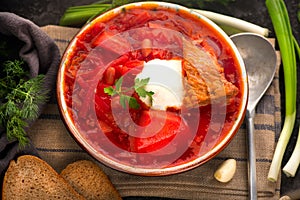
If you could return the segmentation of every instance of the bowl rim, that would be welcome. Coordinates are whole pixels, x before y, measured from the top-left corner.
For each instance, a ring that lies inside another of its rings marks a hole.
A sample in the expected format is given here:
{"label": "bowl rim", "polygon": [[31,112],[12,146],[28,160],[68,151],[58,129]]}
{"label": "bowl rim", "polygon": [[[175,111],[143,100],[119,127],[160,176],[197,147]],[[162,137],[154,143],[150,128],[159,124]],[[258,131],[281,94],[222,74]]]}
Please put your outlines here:
{"label": "bowl rim", "polygon": [[[193,10],[177,4],[165,2],[146,1],[148,2],[139,2],[126,4],[113,9],[95,17],[89,22],[83,26],[70,42],[64,52],[61,61],[58,72],[57,81],[57,97],[60,113],[64,123],[71,135],[80,146],[93,157],[102,163],[114,169],[131,174],[147,176],[158,176],[175,174],[189,170],[199,166],[212,159],[228,145],[237,133],[242,123],[245,116],[248,97],[248,83],[245,65],[241,56],[236,46],[230,38],[221,28],[208,18]],[[182,10],[202,20],[211,28],[218,32],[221,37],[227,42],[234,53],[241,72],[242,86],[243,93],[241,96],[241,103],[237,117],[231,129],[222,140],[217,143],[212,149],[203,155],[195,158],[195,159],[177,165],[164,168],[146,168],[130,166],[110,159],[97,151],[83,138],[74,125],[71,118],[67,113],[68,109],[64,101],[63,86],[63,73],[65,69],[65,62],[77,41],[77,36],[83,34],[91,25],[92,27],[94,21],[111,15],[120,13],[125,8],[127,9],[133,7],[143,7],[149,5],[154,5],[158,7],[163,7],[169,10]]]}

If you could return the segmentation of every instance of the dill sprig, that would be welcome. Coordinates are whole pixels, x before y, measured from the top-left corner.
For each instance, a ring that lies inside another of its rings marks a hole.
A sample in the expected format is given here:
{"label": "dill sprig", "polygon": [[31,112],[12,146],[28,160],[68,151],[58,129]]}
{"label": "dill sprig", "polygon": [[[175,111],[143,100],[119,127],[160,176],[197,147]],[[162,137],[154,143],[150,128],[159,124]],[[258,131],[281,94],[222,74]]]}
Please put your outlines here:
{"label": "dill sprig", "polygon": [[29,78],[29,73],[24,62],[19,60],[12,61],[5,61],[1,67],[0,86],[0,124],[5,130],[9,141],[17,139],[19,141],[19,145],[23,147],[28,143],[28,139],[26,135],[25,127],[27,127],[29,122],[35,120],[38,116],[39,109],[39,105],[47,101],[48,97],[47,95],[48,91],[42,89],[43,82],[45,76],[41,74],[33,78]]}

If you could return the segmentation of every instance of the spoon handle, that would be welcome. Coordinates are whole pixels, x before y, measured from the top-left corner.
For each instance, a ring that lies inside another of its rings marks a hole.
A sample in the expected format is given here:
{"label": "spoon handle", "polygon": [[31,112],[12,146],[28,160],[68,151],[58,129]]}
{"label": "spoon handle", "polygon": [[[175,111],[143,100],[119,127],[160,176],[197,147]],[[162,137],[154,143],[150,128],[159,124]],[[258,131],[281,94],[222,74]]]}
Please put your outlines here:
{"label": "spoon handle", "polygon": [[247,129],[248,157],[248,172],[249,192],[249,199],[251,200],[255,200],[257,199],[257,195],[256,176],[256,159],[255,146],[254,127],[254,112],[249,113],[248,110],[246,116]]}

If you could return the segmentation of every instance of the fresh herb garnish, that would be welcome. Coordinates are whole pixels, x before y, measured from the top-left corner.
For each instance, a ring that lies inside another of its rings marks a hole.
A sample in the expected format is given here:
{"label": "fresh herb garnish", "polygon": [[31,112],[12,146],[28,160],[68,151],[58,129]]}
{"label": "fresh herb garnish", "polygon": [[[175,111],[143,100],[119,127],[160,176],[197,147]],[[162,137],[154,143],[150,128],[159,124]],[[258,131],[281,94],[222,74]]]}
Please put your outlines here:
{"label": "fresh herb garnish", "polygon": [[134,86],[127,88],[122,88],[123,78],[124,77],[122,77],[118,79],[115,84],[115,88],[111,86],[104,88],[104,92],[109,95],[112,96],[119,95],[120,99],[120,103],[123,108],[126,108],[127,103],[128,104],[130,108],[136,109],[140,108],[140,106],[136,98],[131,96],[127,95],[128,92],[133,90],[141,97],[146,98],[147,96],[149,97],[151,102],[152,102],[152,97],[154,93],[154,92],[145,90],[145,87],[148,83],[150,79],[151,78],[142,79],[136,78],[134,82]]}
{"label": "fresh herb garnish", "polygon": [[47,95],[48,91],[42,89],[44,79],[44,75],[39,75],[33,78],[29,78],[29,74],[25,67],[27,67],[23,61],[17,60],[12,61],[7,61],[3,63],[1,67],[0,86],[0,125],[5,129],[7,136],[8,140],[12,140],[16,139],[19,141],[19,145],[23,147],[28,143],[28,139],[24,128],[27,126],[29,121],[34,120],[38,117],[38,105],[46,101],[48,97]]}

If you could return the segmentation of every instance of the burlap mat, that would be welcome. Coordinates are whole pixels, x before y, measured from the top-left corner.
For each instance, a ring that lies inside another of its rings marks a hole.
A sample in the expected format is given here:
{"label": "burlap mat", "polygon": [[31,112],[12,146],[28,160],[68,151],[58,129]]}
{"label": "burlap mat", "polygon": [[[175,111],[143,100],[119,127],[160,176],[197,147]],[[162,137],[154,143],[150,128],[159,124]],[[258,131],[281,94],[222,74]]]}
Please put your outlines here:
{"label": "burlap mat", "polygon": [[[110,178],[112,182],[123,197],[130,196],[149,196],[185,199],[247,199],[248,189],[247,182],[247,159],[245,133],[245,125],[243,125],[239,132],[227,148],[216,157],[205,164],[192,170],[180,174],[162,177],[149,177],[135,176],[120,172],[99,164]],[[276,76],[271,86],[257,107],[257,113],[255,119],[255,129],[257,165],[257,182],[259,199],[279,199],[280,187],[280,177],[277,184],[268,181],[267,176],[273,153],[275,146],[275,139],[280,132],[281,123],[279,82],[277,70]],[[62,121],[54,98],[31,129],[29,134],[41,157],[59,172],[68,164],[76,160],[83,159],[94,159],[82,150],[69,134]],[[42,28],[48,35],[53,38],[59,47],[62,53],[78,29],[53,26],[47,26]],[[217,166],[228,158],[233,158],[237,160],[237,170],[233,180],[226,184],[217,182],[212,176]],[[280,61],[278,61],[278,70],[279,66]]]}

